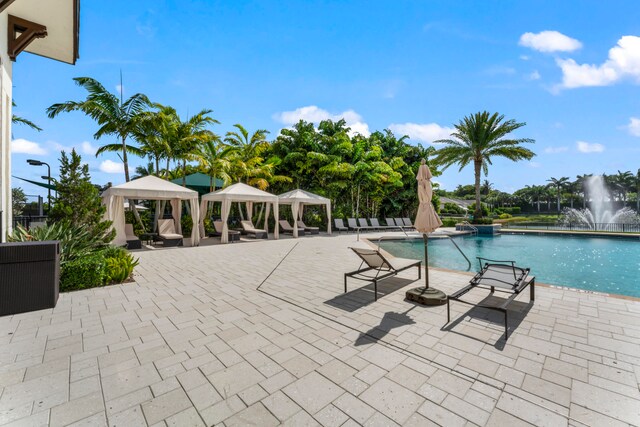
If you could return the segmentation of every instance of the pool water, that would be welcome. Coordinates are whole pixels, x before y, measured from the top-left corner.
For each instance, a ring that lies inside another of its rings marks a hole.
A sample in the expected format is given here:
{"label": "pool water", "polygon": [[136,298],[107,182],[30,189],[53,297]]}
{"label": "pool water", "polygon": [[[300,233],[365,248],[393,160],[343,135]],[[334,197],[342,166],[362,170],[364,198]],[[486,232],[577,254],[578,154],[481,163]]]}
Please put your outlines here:
{"label": "pool water", "polygon": [[[512,260],[522,267],[529,267],[538,282],[600,292],[640,297],[640,239],[605,238],[595,237],[572,236],[502,234],[494,236],[464,236],[454,237],[455,241],[472,263],[472,271],[477,271],[479,267],[477,256],[497,260]],[[468,264],[449,239],[441,239],[431,238],[429,242],[429,266],[457,270],[468,270]],[[405,258],[424,259],[424,247],[422,239],[414,240],[381,241],[381,247],[395,256]]]}

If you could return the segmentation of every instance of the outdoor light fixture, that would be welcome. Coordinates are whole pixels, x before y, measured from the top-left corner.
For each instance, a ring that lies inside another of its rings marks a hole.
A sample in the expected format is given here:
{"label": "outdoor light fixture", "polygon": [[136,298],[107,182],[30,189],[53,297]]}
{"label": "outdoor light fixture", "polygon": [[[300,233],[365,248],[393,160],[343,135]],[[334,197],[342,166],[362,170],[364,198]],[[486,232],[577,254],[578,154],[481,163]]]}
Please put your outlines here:
{"label": "outdoor light fixture", "polygon": [[[27,162],[29,165],[36,166],[40,166],[44,165],[47,166],[48,170],[48,174],[45,178],[45,176],[41,176],[42,179],[47,179],[48,184],[50,187],[51,183],[51,175],[50,166],[48,163],[33,159],[28,159]],[[51,207],[51,188],[48,188],[48,199],[47,215],[50,211]]]}

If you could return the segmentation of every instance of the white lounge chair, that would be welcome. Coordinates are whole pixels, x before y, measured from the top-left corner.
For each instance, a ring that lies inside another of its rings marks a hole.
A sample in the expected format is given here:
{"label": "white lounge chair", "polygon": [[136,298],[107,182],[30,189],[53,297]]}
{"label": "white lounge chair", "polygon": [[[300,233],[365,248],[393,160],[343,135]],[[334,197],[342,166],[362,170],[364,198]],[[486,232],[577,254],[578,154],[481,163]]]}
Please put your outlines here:
{"label": "white lounge chair", "polygon": [[183,246],[183,235],[177,233],[175,228],[174,219],[158,219],[158,235],[159,239],[163,242],[163,246],[166,247]]}

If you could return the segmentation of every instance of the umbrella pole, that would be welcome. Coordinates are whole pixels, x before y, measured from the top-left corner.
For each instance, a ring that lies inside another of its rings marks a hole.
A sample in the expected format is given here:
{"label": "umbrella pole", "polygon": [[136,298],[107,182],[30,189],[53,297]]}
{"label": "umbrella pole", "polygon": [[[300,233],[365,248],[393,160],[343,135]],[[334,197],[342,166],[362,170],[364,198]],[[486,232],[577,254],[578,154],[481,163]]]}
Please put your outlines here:
{"label": "umbrella pole", "polygon": [[425,270],[425,289],[429,289],[429,276],[428,255],[428,237],[426,233],[423,233],[424,248]]}
{"label": "umbrella pole", "polygon": [[427,233],[423,233],[424,250],[425,260],[425,280],[424,287],[419,287],[411,289],[406,292],[406,298],[411,301],[426,305],[433,306],[442,305],[447,303],[447,295],[438,289],[430,288],[429,283],[428,252],[428,238]]}

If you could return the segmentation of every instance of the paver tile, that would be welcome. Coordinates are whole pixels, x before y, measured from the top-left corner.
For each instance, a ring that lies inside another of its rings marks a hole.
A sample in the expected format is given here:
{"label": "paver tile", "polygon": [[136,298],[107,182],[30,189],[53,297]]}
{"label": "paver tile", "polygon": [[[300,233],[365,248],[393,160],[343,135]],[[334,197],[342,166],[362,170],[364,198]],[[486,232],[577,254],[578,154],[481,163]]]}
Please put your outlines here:
{"label": "paver tile", "polygon": [[386,378],[382,378],[360,395],[361,399],[374,405],[377,410],[398,423],[403,423],[424,402],[424,398],[413,392],[393,382]]}
{"label": "paver tile", "polygon": [[344,392],[344,390],[330,381],[315,372],[311,373],[289,385],[284,388],[283,392],[309,413],[313,415],[328,404],[334,400]]}

